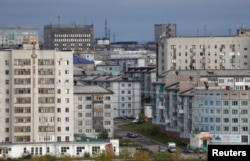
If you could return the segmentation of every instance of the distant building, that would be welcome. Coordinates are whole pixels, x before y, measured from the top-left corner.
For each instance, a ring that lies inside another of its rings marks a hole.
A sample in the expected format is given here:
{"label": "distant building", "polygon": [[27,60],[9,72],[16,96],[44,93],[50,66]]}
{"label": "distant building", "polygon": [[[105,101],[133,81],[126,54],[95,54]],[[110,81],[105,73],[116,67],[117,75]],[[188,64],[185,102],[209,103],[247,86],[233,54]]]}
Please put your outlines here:
{"label": "distant building", "polygon": [[145,103],[149,103],[155,99],[154,94],[154,86],[152,86],[152,83],[156,81],[156,67],[154,66],[149,66],[145,67],[132,67],[128,68],[128,71],[124,73],[127,75],[127,76],[135,80],[137,80],[141,82],[141,89],[142,101]]}
{"label": "distant building", "polygon": [[0,26],[0,49],[3,48],[18,48],[22,47],[23,44],[29,44],[34,43],[34,42],[38,44],[39,42],[38,29],[34,27],[15,26]]}
{"label": "distant building", "polygon": [[97,138],[98,136],[102,131],[102,130],[106,129],[111,139],[114,135],[113,110],[113,92],[109,90],[103,88],[99,86],[90,85],[88,86],[75,86],[74,89],[74,109],[75,107],[74,113],[75,117],[74,122],[75,120],[75,126],[74,130],[76,134],[83,134],[87,137]]}
{"label": "distant building", "polygon": [[94,70],[95,66],[95,65],[94,61],[79,57],[80,56],[74,55],[73,58],[73,62],[75,67],[81,68],[86,71],[87,70],[92,70],[90,71]]}
{"label": "distant building", "polygon": [[176,37],[177,35],[177,33],[176,24],[155,24],[155,43],[159,43],[160,42],[162,37],[168,37],[166,38],[172,37]]}
{"label": "distant building", "polygon": [[249,95],[250,77],[249,70],[233,69],[235,70],[188,70],[170,71],[165,74],[165,82],[158,82],[154,83],[156,91],[154,106],[153,107],[153,123],[156,124],[165,126],[166,130],[175,136],[184,139],[189,139],[190,135],[190,132],[210,132],[211,138],[218,136],[221,140],[215,139],[210,141],[210,143],[221,143],[232,144],[230,143],[244,144],[249,143],[249,108]]}
{"label": "distant building", "polygon": [[66,50],[77,51],[92,50],[93,48],[94,40],[94,36],[93,25],[60,25],[62,24],[52,25],[53,24],[44,26],[44,49]]}
{"label": "distant building", "polygon": [[106,73],[106,74],[113,75],[120,75],[121,73],[121,66],[115,63],[108,61],[106,62],[100,63],[96,65],[96,70],[98,71],[102,71]]}
{"label": "distant building", "polygon": [[219,70],[228,69],[250,69],[250,65],[249,61],[250,59],[249,55],[250,37],[249,30],[244,30],[238,29],[238,35],[232,36],[218,36],[180,37],[162,37],[160,42],[158,46],[157,57],[158,75],[159,75],[170,70],[186,70],[209,69],[221,69]]}
{"label": "distant building", "polygon": [[82,78],[77,80],[77,84],[82,85],[98,85],[102,87],[110,90],[114,92],[113,97],[112,104],[113,102],[113,111],[114,109],[113,118],[127,116],[131,117],[135,117],[139,115],[141,110],[141,85],[139,80],[134,80],[129,78],[125,76],[113,76],[105,74],[97,74],[91,73],[87,74],[87,72],[84,73],[86,74],[81,77]]}

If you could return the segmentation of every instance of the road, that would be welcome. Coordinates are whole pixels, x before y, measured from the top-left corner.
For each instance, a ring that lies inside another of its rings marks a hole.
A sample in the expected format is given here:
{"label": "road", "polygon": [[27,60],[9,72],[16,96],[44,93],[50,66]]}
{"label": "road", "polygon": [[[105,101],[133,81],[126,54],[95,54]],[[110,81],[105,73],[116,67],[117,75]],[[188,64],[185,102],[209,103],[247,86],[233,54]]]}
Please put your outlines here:
{"label": "road", "polygon": [[129,131],[127,131],[120,128],[119,126],[125,124],[131,123],[134,120],[128,119],[115,119],[114,126],[115,124],[114,129],[114,133],[116,137],[121,138],[131,139],[132,140],[136,143],[142,145],[142,147],[146,147],[147,148],[151,151],[156,152],[158,152],[158,149],[159,145],[164,146],[166,146],[156,141],[143,136],[139,134],[137,138],[129,138],[126,136],[127,132],[131,132]]}
{"label": "road", "polygon": [[[133,140],[134,142],[142,145],[142,147],[147,148],[151,151],[154,152],[158,152],[158,150],[159,146],[167,148],[166,147],[166,145],[151,139],[143,136],[139,134],[137,138],[129,138],[126,136],[127,132],[131,132],[129,131],[127,131],[120,128],[119,126],[125,124],[131,123],[134,120],[128,119],[115,119],[114,122],[114,133],[116,137],[120,138],[124,138]],[[206,158],[206,154],[187,154],[181,153],[182,157],[187,159],[190,158],[202,158],[202,159]],[[183,148],[177,147],[178,150],[182,152],[183,150]],[[130,150],[133,150],[133,148],[130,148]],[[135,151],[135,148],[134,149]]]}

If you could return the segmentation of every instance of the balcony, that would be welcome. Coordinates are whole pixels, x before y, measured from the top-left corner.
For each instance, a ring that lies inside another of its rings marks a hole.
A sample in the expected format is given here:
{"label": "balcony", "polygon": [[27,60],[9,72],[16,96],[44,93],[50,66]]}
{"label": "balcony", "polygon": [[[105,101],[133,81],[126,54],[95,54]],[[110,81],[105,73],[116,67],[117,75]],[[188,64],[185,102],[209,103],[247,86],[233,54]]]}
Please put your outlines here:
{"label": "balcony", "polygon": [[16,98],[15,100],[15,104],[27,104],[31,103],[31,98],[29,97],[19,97],[21,98]]}

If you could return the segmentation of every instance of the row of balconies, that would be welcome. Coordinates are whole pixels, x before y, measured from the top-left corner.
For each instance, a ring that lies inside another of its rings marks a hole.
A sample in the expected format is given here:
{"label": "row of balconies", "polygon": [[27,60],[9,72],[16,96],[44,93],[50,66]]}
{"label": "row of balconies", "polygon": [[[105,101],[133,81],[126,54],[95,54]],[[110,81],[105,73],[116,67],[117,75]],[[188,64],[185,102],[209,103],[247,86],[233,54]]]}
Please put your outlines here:
{"label": "row of balconies", "polygon": [[54,65],[54,60],[52,59],[38,59],[38,65]]}

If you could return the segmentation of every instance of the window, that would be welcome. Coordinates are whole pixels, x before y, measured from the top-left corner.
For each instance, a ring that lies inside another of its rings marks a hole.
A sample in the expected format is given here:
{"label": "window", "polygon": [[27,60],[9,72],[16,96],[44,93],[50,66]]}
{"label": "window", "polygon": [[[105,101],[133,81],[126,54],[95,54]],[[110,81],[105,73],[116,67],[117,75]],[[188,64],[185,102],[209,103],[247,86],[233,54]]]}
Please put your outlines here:
{"label": "window", "polygon": [[221,102],[220,101],[216,101],[216,106],[220,106],[221,104]]}
{"label": "window", "polygon": [[82,113],[78,113],[78,117],[82,117]]}
{"label": "window", "polygon": [[223,112],[223,114],[229,114],[229,110],[228,109],[224,109]]}
{"label": "window", "polygon": [[[248,143],[248,136],[246,135],[242,135],[241,137],[242,143]],[[247,127],[246,126],[246,128],[247,128]]]}
{"label": "window", "polygon": [[228,123],[229,122],[229,118],[225,118],[223,119],[224,123]]}
{"label": "window", "polygon": [[244,123],[248,123],[248,118],[241,118],[241,122]]}
{"label": "window", "polygon": [[69,112],[69,108],[65,108],[65,112],[68,113]]}
{"label": "window", "polygon": [[65,127],[65,131],[69,131],[69,127]]}
{"label": "window", "polygon": [[227,101],[223,101],[223,105],[226,106],[230,105],[229,104],[229,102]]}
{"label": "window", "polygon": [[248,114],[248,110],[246,109],[242,109],[241,112],[241,114],[245,115]]}
{"label": "window", "polygon": [[237,106],[238,105],[238,101],[232,101],[232,106]]}
{"label": "window", "polygon": [[238,123],[238,118],[232,118],[232,123]]}
{"label": "window", "polygon": [[216,120],[216,123],[220,123],[220,118],[216,118],[215,122]]}
{"label": "window", "polygon": [[105,100],[108,101],[112,100],[111,99],[111,97],[109,96],[105,96]]}
{"label": "window", "polygon": [[86,100],[88,101],[92,100],[92,97],[90,96],[86,96]]}
{"label": "window", "polygon": [[234,109],[233,111],[232,109],[232,113],[233,115],[238,114],[238,110]]}
{"label": "window", "polygon": [[90,104],[89,104],[85,106],[85,109],[92,109],[92,105]]}
{"label": "window", "polygon": [[248,105],[248,101],[244,100],[245,101],[241,101],[241,106],[247,106]]}
{"label": "window", "polygon": [[65,70],[65,73],[66,75],[69,74],[69,70]]}
{"label": "window", "polygon": [[247,132],[248,131],[248,127],[247,126],[243,126],[242,129],[243,132]]}
{"label": "window", "polygon": [[111,107],[111,105],[109,104],[104,104],[104,108],[106,109],[110,109]]}
{"label": "window", "polygon": [[82,109],[82,105],[78,105],[77,107],[78,109]]}
{"label": "window", "polygon": [[78,96],[78,101],[82,101],[82,96]]}
{"label": "window", "polygon": [[225,131],[229,131],[229,127],[228,126],[224,126],[223,129]]}
{"label": "window", "polygon": [[224,79],[219,79],[219,81],[218,79],[219,83],[224,83]]}
{"label": "window", "polygon": [[232,127],[232,131],[235,132],[239,131],[238,130],[238,127]]}

